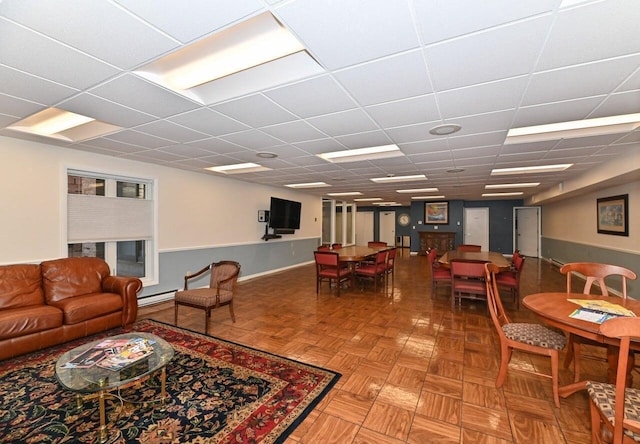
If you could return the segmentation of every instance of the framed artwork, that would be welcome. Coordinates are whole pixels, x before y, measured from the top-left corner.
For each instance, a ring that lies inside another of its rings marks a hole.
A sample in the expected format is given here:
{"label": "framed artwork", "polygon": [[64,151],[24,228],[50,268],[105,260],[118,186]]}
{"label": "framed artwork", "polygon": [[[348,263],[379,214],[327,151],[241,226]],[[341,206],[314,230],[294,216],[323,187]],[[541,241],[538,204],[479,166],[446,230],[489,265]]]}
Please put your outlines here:
{"label": "framed artwork", "polygon": [[597,199],[597,232],[603,234],[629,236],[628,225],[628,194]]}
{"label": "framed artwork", "polygon": [[425,204],[425,224],[449,224],[449,202],[429,202]]}

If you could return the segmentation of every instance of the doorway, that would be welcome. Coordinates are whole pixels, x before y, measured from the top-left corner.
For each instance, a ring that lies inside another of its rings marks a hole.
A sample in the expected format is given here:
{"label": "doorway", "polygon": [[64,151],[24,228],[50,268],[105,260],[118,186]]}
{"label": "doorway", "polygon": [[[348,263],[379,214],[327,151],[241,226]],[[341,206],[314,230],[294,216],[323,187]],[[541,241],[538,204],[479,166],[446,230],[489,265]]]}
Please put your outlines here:
{"label": "doorway", "polygon": [[489,251],[489,207],[484,207],[482,208],[464,208],[464,216],[463,243],[467,244],[480,245],[483,251]]}
{"label": "doorway", "polygon": [[386,243],[390,246],[395,246],[395,222],[396,220],[395,211],[392,212],[388,211],[383,211],[379,213],[379,240]]}
{"label": "doorway", "polygon": [[540,234],[541,230],[540,207],[514,207],[513,227],[514,239],[514,249],[519,250],[522,255],[530,257],[539,257],[540,249]]}
{"label": "doorway", "polygon": [[357,211],[356,216],[356,245],[361,245],[366,246],[368,242],[374,240],[374,213],[371,211],[362,211],[364,212]]}

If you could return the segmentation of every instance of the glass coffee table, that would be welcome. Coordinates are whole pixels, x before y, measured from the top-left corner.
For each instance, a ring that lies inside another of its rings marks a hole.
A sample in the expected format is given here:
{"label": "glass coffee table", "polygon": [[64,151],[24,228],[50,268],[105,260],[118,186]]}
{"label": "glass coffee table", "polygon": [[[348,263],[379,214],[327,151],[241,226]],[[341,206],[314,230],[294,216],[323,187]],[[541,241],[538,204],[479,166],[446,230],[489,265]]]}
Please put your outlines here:
{"label": "glass coffee table", "polygon": [[57,361],[55,372],[57,378],[62,386],[77,393],[78,409],[82,408],[82,401],[98,397],[100,418],[99,440],[102,444],[108,440],[105,407],[105,397],[113,390],[126,388],[145,381],[160,370],[161,392],[159,402],[164,406],[166,395],[166,365],[174,357],[174,351],[171,345],[164,340],[152,334],[135,332],[108,337],[79,346],[63,354]]}

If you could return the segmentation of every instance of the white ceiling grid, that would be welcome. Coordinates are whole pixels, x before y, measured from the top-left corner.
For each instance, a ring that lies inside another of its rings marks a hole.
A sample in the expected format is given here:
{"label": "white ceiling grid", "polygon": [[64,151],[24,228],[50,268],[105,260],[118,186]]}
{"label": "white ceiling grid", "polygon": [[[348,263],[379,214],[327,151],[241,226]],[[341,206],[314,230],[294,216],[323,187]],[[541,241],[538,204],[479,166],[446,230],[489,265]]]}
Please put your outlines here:
{"label": "white ceiling grid", "polygon": [[[354,191],[408,204],[411,194],[397,194],[396,189],[435,187],[448,199],[480,199],[485,184],[512,182],[541,182],[540,187],[523,189],[525,198],[638,148],[640,132],[535,143],[503,145],[509,128],[640,112],[640,7],[637,0],[573,1],[564,8],[561,0],[514,1],[504,0],[442,2],[434,0],[293,0],[289,1],[233,0],[144,0],[2,0],[0,10],[0,134],[209,174],[206,167],[253,161],[272,169],[232,177],[273,186],[322,180],[332,186],[307,190],[313,194]],[[322,68],[321,74],[248,93],[211,86],[219,100],[207,106],[152,83],[134,73],[138,68],[182,47],[268,10],[296,35]],[[51,106],[86,115],[123,128],[120,132],[74,144],[6,130],[7,126]],[[332,164],[317,157],[317,153],[397,143],[404,157]],[[564,162],[576,164],[564,173],[535,174],[530,177],[490,177],[491,169]],[[427,180],[405,184],[376,184],[369,180],[376,176],[426,174]],[[445,122],[462,125],[461,131],[450,136],[432,136],[428,130]],[[263,150],[279,155],[272,160],[255,156]]]}

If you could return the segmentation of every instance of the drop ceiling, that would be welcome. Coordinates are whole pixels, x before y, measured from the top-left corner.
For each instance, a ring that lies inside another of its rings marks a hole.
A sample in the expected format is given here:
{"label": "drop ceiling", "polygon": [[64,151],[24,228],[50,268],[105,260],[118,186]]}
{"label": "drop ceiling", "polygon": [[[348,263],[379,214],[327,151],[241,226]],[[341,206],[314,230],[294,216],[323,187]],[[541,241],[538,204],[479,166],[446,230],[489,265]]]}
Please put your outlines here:
{"label": "drop ceiling", "polygon": [[[435,188],[448,199],[480,200],[486,184],[541,182],[538,187],[521,189],[525,199],[640,148],[640,132],[531,143],[504,145],[509,128],[640,112],[640,8],[635,0],[575,1],[543,0],[515,1],[355,0],[346,1],[312,0],[236,0],[148,1],[2,0],[0,8],[0,135],[18,138],[206,174],[219,175],[204,168],[253,161],[271,170],[232,176],[236,179],[277,187],[304,182],[325,182],[331,186],[306,190],[312,195],[359,191],[363,196],[409,204],[412,195],[396,189]],[[211,85],[216,101],[206,105],[157,85],[134,73],[138,69],[181,48],[264,12],[270,12],[300,40],[322,70],[308,77],[249,92],[225,87],[225,81]],[[80,114],[123,128],[106,136],[74,143],[23,134],[5,128],[50,106]],[[403,157],[333,164],[317,157],[319,153],[397,143]],[[563,172],[511,177],[491,177],[491,169],[573,162],[574,166]],[[425,174],[423,182],[376,184],[370,178]],[[442,124],[459,124],[463,129],[449,136],[433,136],[428,130]],[[273,160],[256,156],[261,151],[278,154]]]}

